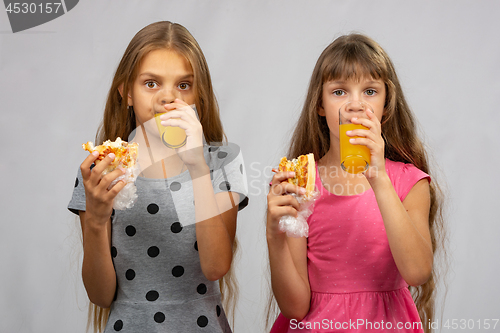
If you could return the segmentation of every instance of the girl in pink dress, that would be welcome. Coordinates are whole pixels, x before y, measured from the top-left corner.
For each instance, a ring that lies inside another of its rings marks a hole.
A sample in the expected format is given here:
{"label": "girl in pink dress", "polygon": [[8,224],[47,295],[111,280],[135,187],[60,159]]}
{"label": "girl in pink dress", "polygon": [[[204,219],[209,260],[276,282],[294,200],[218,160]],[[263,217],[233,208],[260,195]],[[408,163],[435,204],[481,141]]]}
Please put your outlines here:
{"label": "girl in pink dress", "polygon": [[[300,238],[288,237],[278,229],[281,216],[297,215],[298,203],[292,194],[301,195],[305,190],[286,182],[293,173],[279,172],[274,175],[268,196],[267,233],[272,289],[281,313],[271,329],[272,333],[285,332],[430,332],[429,323],[433,321],[435,273],[433,266],[436,250],[440,247],[442,226],[440,190],[435,180],[431,181],[425,149],[417,135],[414,117],[406,102],[392,63],[383,49],[374,41],[364,35],[353,34],[339,37],[323,51],[313,72],[306,101],[291,142],[287,158],[291,158],[313,152],[317,163],[316,186],[320,195],[308,220],[309,236]],[[371,164],[364,173],[354,175],[344,172],[340,166],[338,109],[347,101],[362,101],[370,105],[372,110],[366,110],[367,119],[359,118],[352,122],[363,125],[368,129],[356,129],[347,133],[352,144],[366,146],[370,150]]]}

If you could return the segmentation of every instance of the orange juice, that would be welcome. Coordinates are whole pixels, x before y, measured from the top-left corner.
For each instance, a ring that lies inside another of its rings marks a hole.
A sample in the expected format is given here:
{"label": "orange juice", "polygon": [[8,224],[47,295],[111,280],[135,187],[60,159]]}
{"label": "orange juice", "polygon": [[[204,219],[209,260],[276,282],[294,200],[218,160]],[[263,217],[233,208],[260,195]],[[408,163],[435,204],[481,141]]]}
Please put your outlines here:
{"label": "orange juice", "polygon": [[368,129],[364,126],[359,124],[341,124],[339,129],[340,149],[341,165],[342,169],[350,173],[355,174],[365,171],[368,167],[370,163],[370,152],[367,146],[361,145],[354,145],[348,142],[350,138],[357,138],[355,137],[350,137],[346,135],[346,132],[351,130],[358,129]]}
{"label": "orange juice", "polygon": [[161,125],[160,116],[164,113],[155,113],[155,119],[159,132],[162,141],[167,147],[175,149],[175,148],[179,148],[185,145],[187,137],[184,129],[180,128],[181,127],[165,126]]}

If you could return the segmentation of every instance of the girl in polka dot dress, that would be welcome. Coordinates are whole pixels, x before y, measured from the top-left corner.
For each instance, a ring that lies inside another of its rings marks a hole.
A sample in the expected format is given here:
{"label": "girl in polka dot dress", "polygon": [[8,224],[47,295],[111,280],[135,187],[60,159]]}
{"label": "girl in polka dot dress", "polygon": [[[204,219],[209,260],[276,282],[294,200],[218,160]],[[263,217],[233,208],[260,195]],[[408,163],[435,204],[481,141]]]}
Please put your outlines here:
{"label": "girl in polka dot dress", "polygon": [[[124,172],[120,168],[101,178],[102,172],[115,156],[108,156],[94,167],[95,156],[90,154],[81,165],[69,209],[80,216],[84,253],[82,267],[83,281],[91,303],[89,316],[95,331],[114,332],[231,332],[221,301],[232,301],[235,284],[231,278],[230,269],[236,244],[235,239],[237,212],[246,205],[247,188],[241,153],[235,144],[222,144],[224,135],[206,61],[198,43],[182,25],[166,22],[156,22],[139,31],[129,44],[115,74],[109,93],[103,120],[96,141],[115,140],[118,136],[139,143],[138,161],[142,172],[135,182],[138,197],[131,209],[113,210],[113,200],[125,183],[119,182],[110,188],[110,183]],[[175,150],[165,147],[158,133],[152,111],[158,108],[164,113],[160,118],[164,126],[180,127],[185,130],[187,138],[184,146]],[[221,144],[209,146],[205,142]]]}
{"label": "girl in polka dot dress", "polygon": [[[290,238],[280,231],[278,223],[283,215],[297,215],[298,203],[289,193],[301,194],[304,190],[285,181],[293,175],[282,171],[274,175],[268,197],[267,232],[272,290],[281,311],[270,332],[418,332],[429,331],[428,324],[433,318],[435,271],[433,267],[434,256],[441,243],[440,238],[442,223],[439,189],[435,181],[431,182],[425,150],[416,133],[414,117],[406,102],[392,63],[382,48],[368,37],[356,33],[338,38],[323,51],[313,72],[307,97],[288,154],[289,158],[313,152],[317,162],[316,186],[320,195],[308,220],[309,238]],[[345,173],[340,166],[338,113],[340,106],[349,101],[364,101],[373,108],[366,112],[368,119],[357,119],[352,122],[366,126],[347,133],[353,144],[369,147],[372,165],[363,173],[356,175]]]}

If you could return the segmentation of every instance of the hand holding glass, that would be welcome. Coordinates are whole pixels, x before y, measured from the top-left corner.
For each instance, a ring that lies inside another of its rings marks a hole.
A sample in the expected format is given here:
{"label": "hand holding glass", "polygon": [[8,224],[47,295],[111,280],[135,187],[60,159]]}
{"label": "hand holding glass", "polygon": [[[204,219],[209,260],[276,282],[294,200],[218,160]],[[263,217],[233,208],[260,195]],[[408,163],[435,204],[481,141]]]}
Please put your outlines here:
{"label": "hand holding glass", "polygon": [[357,174],[366,171],[370,164],[370,151],[367,146],[352,144],[348,141],[352,138],[357,138],[357,136],[347,136],[346,132],[357,129],[369,129],[361,124],[354,124],[351,122],[352,118],[368,118],[365,112],[366,109],[373,110],[369,105],[363,102],[350,101],[341,106],[339,110],[339,130],[341,166],[343,170],[353,174]]}
{"label": "hand holding glass", "polygon": [[159,131],[159,134],[163,144],[169,148],[175,149],[184,146],[186,143],[187,138],[185,130],[179,127],[171,126],[165,126],[161,125],[160,116],[168,112],[167,111],[164,106],[167,104],[162,101],[161,90],[152,98],[152,109],[154,113],[154,117]]}

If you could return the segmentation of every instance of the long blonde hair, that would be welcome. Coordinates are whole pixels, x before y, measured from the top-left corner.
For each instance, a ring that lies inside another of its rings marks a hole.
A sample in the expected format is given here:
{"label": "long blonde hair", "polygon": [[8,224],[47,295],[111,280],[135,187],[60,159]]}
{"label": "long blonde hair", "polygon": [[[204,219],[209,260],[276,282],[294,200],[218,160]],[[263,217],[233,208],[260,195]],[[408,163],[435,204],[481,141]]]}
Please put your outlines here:
{"label": "long blonde hair", "polygon": [[[203,129],[206,142],[215,143],[226,141],[226,137],[221,123],[218,104],[214,93],[209,70],[205,57],[198,43],[185,27],[179,24],[166,21],[161,21],[149,25],[140,30],[131,40],[116,70],[108,95],[102,122],[96,135],[96,145],[108,140],[114,140],[118,137],[127,138],[137,126],[133,108],[128,108],[127,99],[121,96],[127,96],[137,76],[137,72],[143,59],[149,52],[159,49],[169,49],[177,52],[188,60],[194,72],[194,80],[195,102]],[[234,274],[233,264],[230,269],[219,282],[223,305],[228,314],[230,321],[234,323],[234,313],[238,290],[238,286]],[[109,308],[102,308],[90,302],[88,316],[88,327],[92,327],[94,332],[102,332],[109,316]],[[235,236],[233,247],[233,261],[236,256],[238,244]]]}
{"label": "long blonde hair", "polygon": [[[322,91],[324,83],[333,80],[341,79],[345,80],[366,77],[382,80],[385,84],[386,94],[384,113],[381,121],[382,125],[382,135],[385,142],[385,157],[391,160],[413,164],[419,169],[431,175],[430,192],[431,201],[429,217],[429,226],[434,257],[441,256],[445,258],[445,238],[443,212],[443,195],[437,180],[430,170],[429,165],[429,159],[423,144],[418,135],[415,117],[406,101],[392,62],[384,50],[375,41],[368,37],[360,34],[350,34],[339,37],[322,52],[313,71],[303,109],[292,137],[287,156],[291,158],[312,152],[317,160],[321,159],[330,149],[330,133],[325,117],[320,116],[317,111],[322,105]],[[427,282],[417,287],[410,287],[417,309],[426,332],[430,332],[427,323],[433,321],[435,309],[435,288],[439,272],[438,266],[434,265],[431,275]]]}

